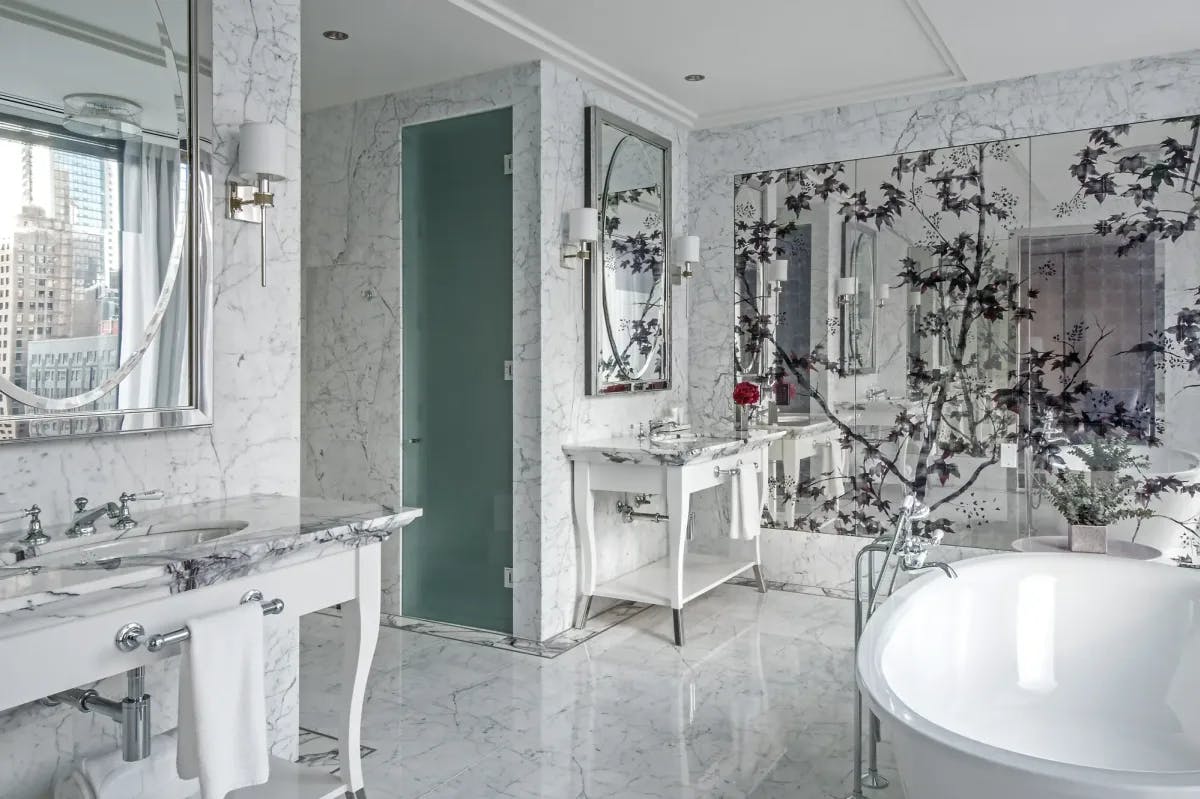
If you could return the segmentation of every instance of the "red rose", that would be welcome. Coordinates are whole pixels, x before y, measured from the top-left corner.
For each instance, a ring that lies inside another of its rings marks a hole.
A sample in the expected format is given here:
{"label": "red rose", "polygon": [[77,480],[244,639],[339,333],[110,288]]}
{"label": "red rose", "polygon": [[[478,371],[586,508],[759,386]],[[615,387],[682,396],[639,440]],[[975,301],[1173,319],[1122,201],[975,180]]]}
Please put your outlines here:
{"label": "red rose", "polygon": [[735,385],[733,393],[733,399],[736,404],[741,406],[754,405],[758,403],[761,397],[759,386],[753,382],[743,381]]}

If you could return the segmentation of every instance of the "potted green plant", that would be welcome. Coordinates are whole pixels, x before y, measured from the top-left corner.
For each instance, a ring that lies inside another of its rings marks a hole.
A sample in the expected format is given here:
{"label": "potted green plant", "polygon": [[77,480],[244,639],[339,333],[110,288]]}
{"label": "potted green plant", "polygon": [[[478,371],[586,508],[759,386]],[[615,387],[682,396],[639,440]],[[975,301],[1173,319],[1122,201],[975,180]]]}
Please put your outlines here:
{"label": "potted green plant", "polygon": [[1136,479],[1127,475],[1115,474],[1110,482],[1093,481],[1086,473],[1075,471],[1063,471],[1049,486],[1049,495],[1052,503],[1068,522],[1068,549],[1075,552],[1107,553],[1107,526],[1120,520],[1132,518],[1147,518],[1152,514],[1150,510],[1135,503]]}
{"label": "potted green plant", "polygon": [[1149,461],[1146,457],[1133,455],[1132,448],[1126,438],[1117,436],[1095,436],[1085,444],[1073,447],[1072,451],[1088,468],[1091,482],[1095,485],[1108,485],[1113,483],[1121,472],[1130,469],[1141,469],[1148,466]]}

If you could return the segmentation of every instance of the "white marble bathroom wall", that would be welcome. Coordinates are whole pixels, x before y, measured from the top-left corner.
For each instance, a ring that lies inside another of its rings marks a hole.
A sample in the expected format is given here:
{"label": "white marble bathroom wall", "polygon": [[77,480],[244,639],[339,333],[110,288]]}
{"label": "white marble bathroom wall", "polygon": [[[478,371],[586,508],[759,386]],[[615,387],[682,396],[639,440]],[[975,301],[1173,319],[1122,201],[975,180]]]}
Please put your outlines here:
{"label": "white marble bathroom wall", "polygon": [[[168,503],[186,503],[254,492],[295,494],[299,491],[300,295],[300,0],[241,0],[214,0],[214,186],[221,187],[236,163],[238,126],[245,121],[279,121],[288,128],[289,182],[276,184],[275,207],[268,217],[269,288],[259,286],[259,234],[258,227],[224,219],[223,192],[214,191],[214,423],[209,429],[0,445],[0,469],[5,475],[0,506],[42,505],[47,532],[56,537],[68,524],[74,496],[106,501],[129,489],[164,488]],[[30,799],[47,795],[56,773],[63,773],[77,757],[114,748],[113,724],[68,709],[31,706],[0,714],[0,797]],[[275,751],[282,756],[293,755],[297,744],[298,631],[295,624],[272,624],[268,645],[268,705]],[[149,674],[157,730],[174,726],[175,671],[174,666]],[[111,695],[123,690],[123,680],[115,679],[102,686]]]}
{"label": "white marble bathroom wall", "polygon": [[[518,635],[543,640],[568,628],[577,593],[576,544],[573,526],[570,465],[561,448],[566,441],[594,439],[627,432],[631,426],[656,416],[670,400],[686,401],[689,369],[686,295],[694,286],[677,287],[672,315],[672,389],[648,394],[588,397],[585,392],[585,349],[584,274],[580,268],[564,268],[562,260],[567,211],[584,205],[586,164],[584,108],[595,104],[672,141],[672,236],[695,232],[687,229],[689,198],[689,143],[686,129],[589,83],[554,63],[541,62],[541,412],[539,530],[537,540],[528,535],[529,548],[518,542],[517,557],[528,556],[527,568],[536,568],[541,589],[539,606],[517,616]],[[665,555],[666,537],[662,525],[623,525],[609,508],[616,502],[599,502],[606,513],[596,521],[622,538],[612,549],[614,561],[599,564],[600,573],[620,574]]]}
{"label": "white marble bathroom wall", "polygon": [[[402,396],[400,130],[404,126],[512,105],[514,113],[514,634],[523,639],[544,640],[568,628],[576,592],[576,547],[571,511],[570,466],[560,446],[567,440],[601,437],[658,413],[667,401],[686,399],[687,325],[685,305],[678,301],[674,311],[673,390],[641,396],[585,397],[583,272],[561,266],[566,211],[584,203],[584,107],[595,103],[673,140],[674,232],[681,232],[687,218],[687,131],[590,85],[556,65],[542,62],[313,112],[304,115],[304,478],[305,493],[335,498],[398,503],[401,487]],[[607,566],[618,573],[654,559],[665,551],[665,536],[655,526],[621,525],[617,561]],[[385,553],[385,612],[400,613],[400,549],[397,541]]]}
{"label": "white marble bathroom wall", "polygon": [[[689,325],[689,406],[694,417],[707,423],[732,420],[733,176],[748,172],[883,155],[917,149],[1155,119],[1200,112],[1200,96],[1194,89],[1200,79],[1200,50],[1169,57],[1148,58],[1014,80],[787,115],[763,121],[693,132],[689,144],[691,167],[689,232],[701,236],[703,267],[693,281]],[[835,537],[818,534],[781,538],[790,534],[773,531],[763,556],[768,579],[819,585],[830,579],[845,582],[848,546]],[[840,563],[836,569],[811,568],[811,563]]]}
{"label": "white marble bathroom wall", "polygon": [[[518,609],[536,607],[539,581],[523,552],[522,531],[537,530],[540,395],[539,386],[538,236],[539,68],[535,62],[447,83],[313,111],[304,115],[304,188],[302,245],[304,270],[303,489],[308,495],[400,505],[402,486],[402,283],[401,132],[403,127],[511,106],[513,113],[514,522],[516,533],[514,568],[515,619],[524,617]],[[385,544],[384,613],[400,614],[400,536]]]}

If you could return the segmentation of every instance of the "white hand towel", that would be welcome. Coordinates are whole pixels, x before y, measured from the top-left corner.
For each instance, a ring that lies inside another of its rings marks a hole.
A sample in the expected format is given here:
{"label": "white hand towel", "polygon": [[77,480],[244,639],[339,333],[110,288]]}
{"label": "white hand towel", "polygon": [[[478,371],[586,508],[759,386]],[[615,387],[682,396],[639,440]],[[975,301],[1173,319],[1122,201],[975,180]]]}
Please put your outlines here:
{"label": "white hand towel", "polygon": [[151,756],[144,760],[130,763],[123,760],[119,750],[94,757],[84,758],[55,788],[54,799],[192,799],[199,796],[199,784],[194,780],[181,780],[176,773],[176,732],[172,730],[154,737],[151,743]]}
{"label": "white hand towel", "polygon": [[762,511],[757,474],[751,466],[744,465],[731,477],[731,490],[732,496],[730,526],[730,538],[737,540],[752,540],[758,536],[760,530]]}
{"label": "white hand towel", "polygon": [[180,674],[178,773],[183,778],[198,777],[203,799],[224,799],[231,790],[265,783],[269,777],[269,756],[266,727],[264,672],[263,615],[260,604],[251,602],[232,609],[189,621],[190,639],[185,645]]}

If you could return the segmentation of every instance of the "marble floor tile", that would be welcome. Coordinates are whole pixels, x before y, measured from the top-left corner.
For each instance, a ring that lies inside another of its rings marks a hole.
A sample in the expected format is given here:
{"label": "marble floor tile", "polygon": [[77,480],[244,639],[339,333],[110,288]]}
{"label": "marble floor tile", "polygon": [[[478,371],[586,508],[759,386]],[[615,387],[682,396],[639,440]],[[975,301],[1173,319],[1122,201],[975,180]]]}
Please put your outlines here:
{"label": "marble floor tile", "polygon": [[[669,610],[647,609],[551,659],[394,628],[381,629],[363,723],[363,744],[376,750],[363,761],[370,796],[385,799],[543,799],[735,798],[843,799],[849,792],[852,704],[852,605],[843,599],[776,591],[764,595],[749,587],[726,585],[686,607],[687,646],[673,646]],[[337,617],[314,615],[302,619],[301,720],[305,729],[325,733],[333,731],[341,655]],[[872,799],[903,799],[896,787],[871,793]],[[894,778],[885,747],[884,773]]]}
{"label": "marble floor tile", "polygon": [[387,627],[469,643],[514,651],[546,658],[554,658],[647,609],[649,605],[632,602],[622,602],[592,617],[584,629],[571,628],[545,642],[527,641],[507,634],[384,613],[383,624]]}

